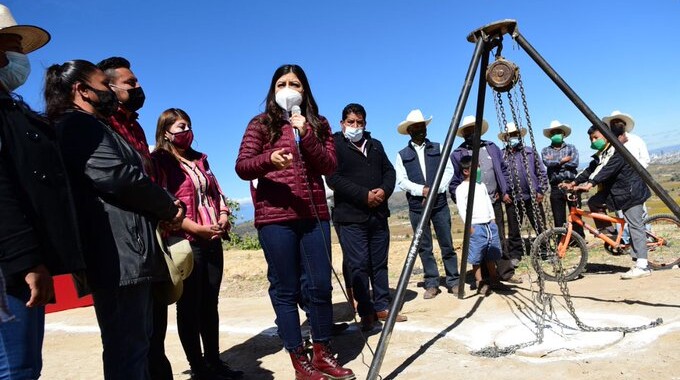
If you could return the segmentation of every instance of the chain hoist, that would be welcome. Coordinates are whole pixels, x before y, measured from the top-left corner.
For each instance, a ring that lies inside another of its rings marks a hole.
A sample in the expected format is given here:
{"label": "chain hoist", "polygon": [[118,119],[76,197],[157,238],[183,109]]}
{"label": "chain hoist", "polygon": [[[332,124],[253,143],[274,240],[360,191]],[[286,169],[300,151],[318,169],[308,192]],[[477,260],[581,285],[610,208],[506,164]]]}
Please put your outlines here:
{"label": "chain hoist", "polygon": [[[526,120],[526,127],[534,157],[534,168],[542,194],[546,195],[549,188],[547,174],[541,170],[540,157],[536,144],[524,87],[518,66],[501,56],[502,43],[498,40],[496,47],[495,61],[488,66],[486,80],[494,93],[494,103],[500,131],[508,136],[508,124],[502,94],[506,94],[513,122],[520,133],[521,145],[520,153],[523,168],[518,168],[515,159],[506,147],[503,158],[509,163],[510,175],[513,182],[511,189],[517,224],[521,231],[523,226],[522,219],[525,214],[529,220],[526,203],[522,199],[518,169],[525,171],[530,193],[531,206],[536,232],[540,233],[550,228],[537,198],[537,193],[531,174],[527,152],[524,146],[524,137],[521,132],[524,126],[522,119]],[[554,243],[547,239],[548,246],[537,250],[528,249],[522,238],[523,251],[530,259],[532,267],[536,269],[538,290],[534,289],[530,272],[530,287],[537,317],[535,321],[536,329],[534,340],[504,347],[492,346],[473,351],[473,355],[488,357],[498,357],[512,354],[521,349],[543,342],[546,322],[551,321],[557,325],[567,327],[564,323],[560,322],[553,304],[554,296],[545,292],[545,277],[542,264],[545,259],[539,252],[556,251],[560,237],[556,234]],[[565,301],[565,308],[580,330],[587,332],[613,331],[625,333],[635,332],[657,326],[662,323],[661,319],[635,327],[595,327],[585,324],[578,315],[570,294],[562,265],[562,259],[551,260],[561,294]],[[525,232],[530,239],[533,233],[528,225]],[[515,85],[519,85],[519,96]],[[518,95],[521,99],[521,106],[517,99]]]}

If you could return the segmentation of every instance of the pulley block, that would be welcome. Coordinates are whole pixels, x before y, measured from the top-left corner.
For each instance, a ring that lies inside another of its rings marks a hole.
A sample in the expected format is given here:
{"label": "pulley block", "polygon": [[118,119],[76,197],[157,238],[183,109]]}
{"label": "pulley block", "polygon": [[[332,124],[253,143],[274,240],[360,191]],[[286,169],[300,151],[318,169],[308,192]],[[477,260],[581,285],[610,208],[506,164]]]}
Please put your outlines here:
{"label": "pulley block", "polygon": [[513,88],[519,78],[519,67],[513,63],[501,57],[497,57],[495,61],[488,66],[486,76],[487,83],[497,92],[506,92]]}

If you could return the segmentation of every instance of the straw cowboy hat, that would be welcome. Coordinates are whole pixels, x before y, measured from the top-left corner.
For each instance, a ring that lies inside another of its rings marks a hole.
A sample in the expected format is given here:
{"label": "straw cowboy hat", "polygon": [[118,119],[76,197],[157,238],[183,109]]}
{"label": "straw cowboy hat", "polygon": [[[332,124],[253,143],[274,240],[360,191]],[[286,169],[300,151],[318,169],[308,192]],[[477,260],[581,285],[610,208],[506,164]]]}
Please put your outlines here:
{"label": "straw cowboy hat", "polygon": [[562,123],[557,120],[553,120],[550,124],[550,127],[543,129],[543,133],[546,138],[551,138],[551,133],[556,130],[561,130],[564,135],[565,138],[570,135],[571,131],[571,128],[567,125]]}
{"label": "straw cowboy hat", "polygon": [[[458,129],[457,136],[463,136],[463,132],[466,128],[473,127],[475,124],[476,120],[475,116],[469,115],[470,116],[465,116],[461,124]],[[483,135],[487,132],[489,127],[487,121],[483,119],[482,124],[481,135]]]}
{"label": "straw cowboy hat", "polygon": [[[514,122],[511,122],[507,123],[507,134],[506,132],[502,132],[498,134],[498,137],[500,141],[507,141],[507,137],[510,133],[517,132],[518,130]],[[520,130],[520,135],[522,138],[526,135],[527,131],[523,126]]]}
{"label": "straw cowboy hat", "polygon": [[617,110],[612,112],[610,116],[605,117],[601,120],[608,126],[611,127],[610,122],[614,119],[619,119],[625,122],[626,126],[624,131],[629,132],[633,130],[635,124],[634,120],[630,115],[622,113]]}
{"label": "straw cowboy hat", "polygon": [[160,246],[167,266],[171,281],[165,283],[157,287],[155,297],[164,301],[168,304],[172,304],[179,300],[183,292],[183,281],[189,276],[193,269],[194,263],[194,259],[192,249],[188,240],[181,238],[172,236],[168,237],[167,241],[162,237],[161,233],[157,228],[156,235]]}
{"label": "straw cowboy hat", "polygon": [[13,34],[21,36],[21,42],[22,52],[26,54],[38,49],[45,45],[51,38],[49,33],[40,27],[28,25],[18,25],[8,8],[4,5],[0,4],[0,34]]}
{"label": "straw cowboy hat", "polygon": [[425,119],[420,109],[415,109],[410,111],[405,120],[400,123],[399,124],[397,129],[400,134],[408,135],[409,134],[407,130],[409,126],[418,123],[425,123],[426,127],[431,121],[433,117],[431,115],[429,119]]}

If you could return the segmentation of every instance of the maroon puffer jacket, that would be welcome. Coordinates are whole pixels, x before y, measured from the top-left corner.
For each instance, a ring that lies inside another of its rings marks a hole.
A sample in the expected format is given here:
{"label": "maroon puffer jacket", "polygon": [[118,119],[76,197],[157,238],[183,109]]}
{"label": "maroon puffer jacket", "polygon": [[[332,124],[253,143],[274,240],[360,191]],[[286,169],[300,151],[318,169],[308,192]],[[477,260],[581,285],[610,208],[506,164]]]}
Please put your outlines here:
{"label": "maroon puffer jacket", "polygon": [[[175,157],[169,152],[162,149],[158,149],[151,154],[152,161],[156,172],[156,182],[174,195],[186,205],[186,212],[185,217],[197,223],[200,223],[197,215],[198,201],[198,195],[197,190],[189,175]],[[207,194],[209,203],[213,206],[219,219],[219,214],[223,212],[230,213],[228,206],[225,202],[226,198],[222,193],[216,178],[210,169],[207,159],[207,155],[194,151],[196,164],[199,169],[204,175],[208,181]],[[170,234],[174,235],[181,236],[191,241],[195,241],[201,238],[180,230]]]}
{"label": "maroon puffer jacket", "polygon": [[[282,134],[276,142],[270,144],[267,129],[263,122],[264,114],[260,114],[250,121],[242,139],[236,164],[236,171],[240,178],[251,181],[251,195],[255,209],[255,228],[268,224],[316,218],[315,209],[320,220],[329,220],[330,217],[326,201],[322,175],[331,175],[335,170],[337,165],[334,142],[331,135],[329,122],[321,116],[322,127],[328,129],[328,138],[321,143],[313,133],[311,126],[306,124],[307,131],[299,144],[300,154],[296,146],[292,127],[289,123],[282,127]],[[284,148],[293,153],[293,162],[287,169],[277,170],[270,158],[273,151]]]}

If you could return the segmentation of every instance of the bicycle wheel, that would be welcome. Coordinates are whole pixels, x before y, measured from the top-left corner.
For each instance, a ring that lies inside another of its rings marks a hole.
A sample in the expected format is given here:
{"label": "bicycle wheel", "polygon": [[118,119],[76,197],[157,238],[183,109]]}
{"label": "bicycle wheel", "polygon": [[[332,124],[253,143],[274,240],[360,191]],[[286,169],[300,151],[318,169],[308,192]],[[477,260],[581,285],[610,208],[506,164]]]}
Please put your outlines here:
{"label": "bicycle wheel", "polygon": [[648,217],[645,221],[645,226],[647,239],[648,257],[649,266],[653,269],[667,269],[675,265],[680,263],[680,220],[673,215],[667,214],[661,214]]}
{"label": "bicycle wheel", "polygon": [[545,279],[551,281],[555,281],[562,277],[567,281],[573,280],[579,276],[584,269],[588,259],[588,251],[586,241],[578,234],[573,231],[563,259],[559,259],[557,251],[558,245],[563,236],[567,232],[566,228],[559,227],[545,231],[537,236],[532,246],[532,263],[537,273],[543,273]]}

